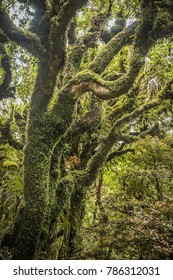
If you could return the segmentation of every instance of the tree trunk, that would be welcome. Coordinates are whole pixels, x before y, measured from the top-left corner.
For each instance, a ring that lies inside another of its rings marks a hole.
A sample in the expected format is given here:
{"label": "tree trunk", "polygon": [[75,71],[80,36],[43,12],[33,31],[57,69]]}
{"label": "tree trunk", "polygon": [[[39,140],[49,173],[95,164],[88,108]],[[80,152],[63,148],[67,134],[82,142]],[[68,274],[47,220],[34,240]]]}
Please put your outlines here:
{"label": "tree trunk", "polygon": [[52,139],[49,133],[47,125],[45,125],[45,121],[46,121],[44,117],[40,118],[29,120],[28,131],[27,143],[24,152],[24,197],[25,205],[21,210],[19,214],[14,228],[15,240],[14,246],[13,259],[34,259],[43,224],[49,201],[49,170],[51,154],[52,144]]}

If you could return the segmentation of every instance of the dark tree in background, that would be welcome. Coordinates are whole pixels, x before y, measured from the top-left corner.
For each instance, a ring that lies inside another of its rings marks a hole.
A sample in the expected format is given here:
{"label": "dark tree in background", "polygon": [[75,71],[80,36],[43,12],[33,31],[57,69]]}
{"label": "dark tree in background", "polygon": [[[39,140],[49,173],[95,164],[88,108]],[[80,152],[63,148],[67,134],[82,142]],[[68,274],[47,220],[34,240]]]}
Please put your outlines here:
{"label": "dark tree in background", "polygon": [[[17,208],[14,221],[2,238],[2,245],[12,251],[12,259],[30,259],[45,258],[64,259],[73,258],[76,251],[78,242],[76,238],[81,226],[85,214],[86,194],[90,187],[95,183],[99,173],[105,165],[116,157],[134,151],[130,145],[138,139],[143,138],[147,135],[159,135],[161,129],[158,122],[158,118],[169,109],[172,96],[172,75],[171,62],[165,67],[164,63],[167,58],[171,59],[171,41],[173,33],[173,1],[149,1],[77,0],[35,0],[5,1],[0,1],[0,57],[1,61],[0,90],[1,107],[4,113],[9,103],[13,104],[8,117],[0,126],[2,143],[9,144],[19,152],[23,153],[23,196]],[[13,105],[21,102],[26,105],[22,113]],[[97,189],[97,206],[101,207],[98,184]],[[158,189],[158,199],[162,199],[162,191]],[[26,13],[24,17],[19,17],[22,12]],[[18,84],[14,81],[18,74]],[[19,73],[22,67],[25,74]],[[164,61],[161,61],[162,49]],[[9,124],[15,122],[15,128]],[[159,189],[159,183],[154,177]]]}

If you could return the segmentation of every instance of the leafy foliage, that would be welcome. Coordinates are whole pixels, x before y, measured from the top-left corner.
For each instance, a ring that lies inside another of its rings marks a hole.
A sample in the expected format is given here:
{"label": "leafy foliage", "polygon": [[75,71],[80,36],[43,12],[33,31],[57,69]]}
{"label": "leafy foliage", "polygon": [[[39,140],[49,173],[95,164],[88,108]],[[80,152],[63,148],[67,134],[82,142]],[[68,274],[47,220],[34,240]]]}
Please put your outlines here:
{"label": "leafy foliage", "polygon": [[[161,141],[157,138],[147,136],[144,140],[140,140],[135,143],[135,153],[130,154],[122,157],[109,164],[104,173],[104,179],[102,189],[101,203],[102,207],[98,209],[96,208],[92,193],[88,195],[89,204],[86,208],[86,215],[83,226],[80,233],[83,238],[83,250],[77,252],[75,258],[93,259],[97,258],[106,259],[171,259],[173,246],[172,239],[172,229],[173,215],[172,208],[173,204],[172,187],[172,136],[170,135]],[[159,190],[157,184],[159,184]]]}

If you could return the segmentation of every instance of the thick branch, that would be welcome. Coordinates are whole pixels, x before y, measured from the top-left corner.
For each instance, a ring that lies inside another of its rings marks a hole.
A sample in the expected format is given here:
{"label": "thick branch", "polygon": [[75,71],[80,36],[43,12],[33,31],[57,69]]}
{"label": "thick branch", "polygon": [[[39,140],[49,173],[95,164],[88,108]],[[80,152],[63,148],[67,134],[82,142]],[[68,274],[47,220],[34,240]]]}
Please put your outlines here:
{"label": "thick branch", "polygon": [[96,20],[98,17],[98,15],[96,15],[91,19],[91,23],[93,24],[89,29],[86,34],[85,34],[81,37],[75,41],[74,30],[76,26],[76,23],[72,22],[70,26],[69,33],[68,31],[70,41],[68,41],[74,44],[69,48],[69,50],[67,54],[67,61],[64,73],[64,77],[63,82],[65,82],[71,78],[80,68],[81,63],[83,56],[87,51],[89,47],[92,47],[97,45],[98,40],[103,32],[104,24],[108,19],[110,15],[109,15],[108,11],[106,14],[100,16],[96,26],[94,24]]}
{"label": "thick branch", "polygon": [[[59,13],[55,16],[51,18],[51,25],[49,37],[49,42],[48,42],[50,54],[51,54],[48,66],[46,66],[46,71],[48,71],[48,74],[49,78],[53,81],[52,83],[54,87],[58,71],[63,68],[65,60],[66,40],[66,33],[67,27],[71,19],[75,14],[78,9],[87,1],[85,0],[76,1],[78,0],[72,0],[70,1],[65,1],[65,2],[62,6]],[[50,91],[49,95],[50,99],[52,97],[52,93],[54,88],[53,86]]]}
{"label": "thick branch", "polygon": [[156,99],[154,100],[153,100],[145,104],[144,105],[137,108],[135,110],[128,114],[122,117],[118,120],[115,123],[112,129],[113,132],[117,127],[121,127],[124,124],[129,122],[132,119],[134,119],[144,112],[145,112],[159,105],[160,105],[160,99]]}
{"label": "thick branch", "polygon": [[11,87],[10,89],[10,85],[12,76],[11,71],[11,67],[8,55],[5,50],[3,46],[4,45],[0,43],[0,53],[2,54],[1,63],[1,67],[3,68],[4,74],[4,78],[2,84],[0,86],[0,100],[4,98],[14,97],[14,95],[15,89]]}
{"label": "thick branch", "polygon": [[40,41],[40,40],[37,36],[37,35],[29,31],[27,31],[27,32],[20,28],[17,28],[13,23],[8,15],[5,11],[6,10],[1,9],[0,12],[0,22],[1,28],[3,31],[9,38],[10,39],[15,42],[22,47],[23,47],[29,52],[33,55],[41,60],[43,60],[46,56],[46,52]]}
{"label": "thick branch", "polygon": [[127,148],[127,149],[113,152],[110,154],[109,155],[107,158],[107,162],[111,161],[113,159],[118,156],[121,156],[130,152],[132,152],[133,154],[134,150],[133,148]]}
{"label": "thick branch", "polygon": [[130,27],[125,28],[122,32],[119,33],[115,36],[107,43],[106,47],[104,47],[96,57],[93,62],[90,63],[89,68],[91,70],[96,73],[101,74],[109,64],[117,53],[120,51],[123,46],[132,42],[132,35],[134,35],[136,27],[137,27],[137,23],[134,23],[129,26]]}
{"label": "thick branch", "polygon": [[151,33],[152,36],[154,40],[170,37],[172,34],[173,36],[173,18],[172,21],[169,21],[166,23],[160,28],[160,23],[157,25],[155,27]]}
{"label": "thick branch", "polygon": [[121,118],[115,122],[111,130],[108,134],[107,136],[99,147],[96,153],[89,161],[86,168],[86,173],[88,185],[90,185],[96,177],[96,175],[101,167],[107,159],[107,156],[109,152],[115,143],[115,142],[119,140],[120,136],[120,130],[124,124],[137,117],[145,111],[147,111],[159,105],[161,101],[157,99],[143,105],[136,109],[132,112]]}
{"label": "thick branch", "polygon": [[75,81],[71,81],[72,84],[71,91],[75,96],[77,98],[83,93],[89,91],[93,92],[95,95],[102,99],[108,100],[117,97],[121,96],[123,94],[127,93],[132,86],[134,82],[134,81],[138,74],[145,61],[144,56],[144,51],[139,48],[137,46],[133,49],[135,54],[133,59],[132,59],[130,67],[128,72],[117,80],[115,81],[107,81],[103,80],[100,76],[90,71],[87,71],[79,73],[74,80]]}
{"label": "thick branch", "polygon": [[[144,112],[145,111],[150,109],[160,104],[159,100],[154,100],[140,107],[124,117],[120,118],[114,125],[112,129],[108,134],[107,136],[98,148],[95,154],[94,155],[88,162],[86,169],[81,171],[75,172],[75,171],[70,173],[72,174],[66,176],[62,178],[58,186],[57,191],[57,197],[60,198],[62,208],[66,206],[66,201],[64,201],[64,192],[68,191],[68,187],[69,188],[72,193],[75,187],[76,190],[75,186],[79,187],[80,186],[87,188],[89,186],[96,180],[98,173],[100,169],[106,161],[107,160],[107,156],[111,149],[115,143],[115,142],[119,140],[120,132],[119,132],[123,125],[129,121],[129,120],[133,119]],[[62,191],[63,189],[63,193],[62,195]]]}
{"label": "thick branch", "polygon": [[[108,65],[117,52],[119,51],[126,42],[125,39],[128,40],[135,30],[136,29],[136,36],[134,39],[134,54],[127,74],[121,77],[113,83],[102,80],[99,76],[90,73],[87,77],[83,79],[83,83],[78,83],[74,88],[79,95],[82,90],[91,91],[99,97],[105,99],[109,99],[114,98],[123,94],[127,92],[131,87],[141,68],[145,62],[145,57],[148,51],[152,46],[154,42],[152,38],[153,31],[155,35],[154,39],[159,38],[164,35],[159,33],[155,21],[156,12],[153,7],[151,3],[147,3],[144,10],[142,12],[142,19],[140,24],[136,28],[136,24],[133,24],[132,26],[115,36],[99,54],[95,59],[89,66],[89,68],[96,73],[102,73],[107,65]],[[160,29],[165,31],[165,36],[172,34],[172,26],[171,22],[166,19],[163,23],[161,21],[162,28]]]}
{"label": "thick branch", "polygon": [[[146,130],[141,133],[134,133],[136,134],[132,135],[136,137],[131,137],[131,134],[130,137],[127,136],[124,138],[128,139],[127,143],[132,143],[138,139],[140,138],[144,138],[147,135],[154,136],[158,136],[159,132],[159,128],[158,124],[154,124],[152,127],[147,130]],[[113,159],[118,156],[121,156],[127,153],[132,152],[132,153],[134,152],[134,148],[128,148],[123,150],[122,148],[124,147],[125,143],[125,141],[121,148],[109,154],[107,158],[107,162],[111,161]]]}
{"label": "thick branch", "polygon": [[[114,125],[112,129],[108,134],[107,136],[98,148],[97,151],[91,159],[89,160],[85,170],[80,171],[76,172],[71,172],[71,174],[66,176],[62,178],[59,184],[57,191],[57,195],[58,197],[62,197],[61,200],[62,206],[65,206],[66,203],[63,198],[64,196],[64,192],[67,191],[67,188],[70,188],[70,190],[76,186],[83,186],[87,187],[91,185],[96,179],[99,171],[100,169],[106,161],[107,160],[107,156],[116,141],[118,141],[120,136],[120,132],[119,132],[121,128],[125,123],[141,114],[145,111],[150,109],[158,105],[159,105],[159,100],[154,100],[140,107],[124,117],[123,117],[117,121]],[[62,188],[63,190],[63,195],[62,192]]]}
{"label": "thick branch", "polygon": [[23,146],[23,144],[15,139],[12,134],[11,129],[11,116],[2,126],[0,123],[0,129],[1,135],[0,139],[3,143],[4,139],[6,143],[7,142],[13,147],[18,150],[22,150]]}
{"label": "thick branch", "polygon": [[68,0],[70,1],[65,1],[58,16],[58,22],[61,27],[62,30],[63,28],[63,32],[65,31],[67,26],[72,18],[76,13],[76,11],[82,7],[86,2],[87,4],[87,0]]}
{"label": "thick branch", "polygon": [[65,2],[62,6],[60,11],[57,15],[52,18],[52,23],[50,35],[50,40],[53,52],[58,52],[59,48],[61,47],[59,43],[60,36],[61,37],[65,38],[64,37],[65,32],[70,21],[75,15],[76,11],[82,7],[87,1],[88,0],[68,0],[70,1],[65,1]]}

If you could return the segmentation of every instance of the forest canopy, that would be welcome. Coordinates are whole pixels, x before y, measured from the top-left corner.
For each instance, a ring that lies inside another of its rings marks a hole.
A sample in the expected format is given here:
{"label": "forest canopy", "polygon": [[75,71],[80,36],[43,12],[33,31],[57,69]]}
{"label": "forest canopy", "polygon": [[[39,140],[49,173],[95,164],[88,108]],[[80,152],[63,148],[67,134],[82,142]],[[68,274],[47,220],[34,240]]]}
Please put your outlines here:
{"label": "forest canopy", "polygon": [[173,259],[173,112],[173,1],[169,0],[52,0],[0,0],[0,229],[0,259],[166,259]]}

